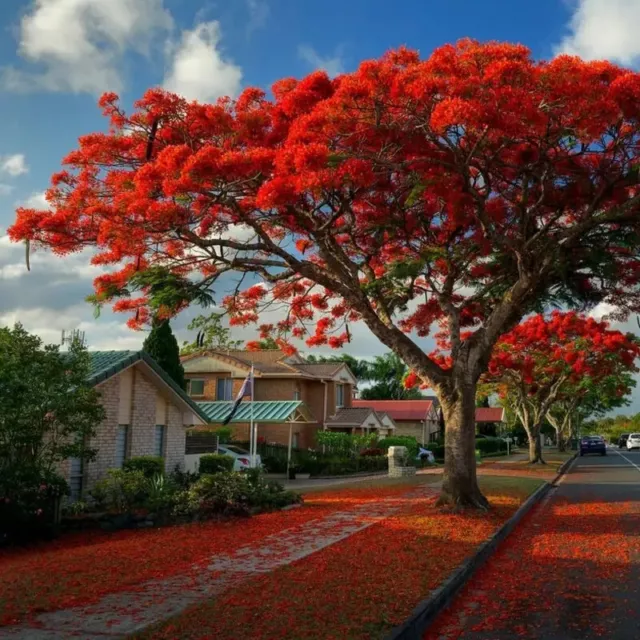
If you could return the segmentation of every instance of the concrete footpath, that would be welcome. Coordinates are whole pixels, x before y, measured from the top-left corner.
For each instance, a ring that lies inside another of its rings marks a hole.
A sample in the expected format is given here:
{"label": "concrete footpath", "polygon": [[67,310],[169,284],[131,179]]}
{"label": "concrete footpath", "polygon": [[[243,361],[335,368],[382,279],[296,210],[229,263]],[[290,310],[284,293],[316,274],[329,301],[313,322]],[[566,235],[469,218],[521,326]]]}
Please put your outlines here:
{"label": "concrete footpath", "polygon": [[[16,640],[60,640],[68,638],[80,638],[84,640],[96,640],[108,638],[121,638],[177,615],[189,606],[212,598],[258,574],[270,572],[307,556],[373,525],[395,514],[402,506],[407,497],[437,496],[438,483],[410,489],[407,493],[358,506],[280,532],[265,538],[260,542],[236,550],[232,553],[214,556],[207,567],[196,566],[190,574],[144,583],[134,590],[108,595],[92,605],[41,614],[28,624],[0,628],[0,638],[10,638]],[[167,562],[171,561],[168,547]]]}

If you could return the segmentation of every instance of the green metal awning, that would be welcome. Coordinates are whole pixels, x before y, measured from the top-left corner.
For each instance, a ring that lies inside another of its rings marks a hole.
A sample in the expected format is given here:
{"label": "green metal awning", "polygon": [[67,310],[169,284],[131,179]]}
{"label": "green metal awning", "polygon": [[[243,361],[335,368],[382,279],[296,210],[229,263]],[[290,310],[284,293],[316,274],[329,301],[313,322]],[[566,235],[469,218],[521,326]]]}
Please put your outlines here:
{"label": "green metal awning", "polygon": [[[258,423],[306,423],[314,421],[307,408],[302,401],[242,401],[239,406],[237,411],[230,423],[249,423],[251,419],[252,407],[253,405],[253,422]],[[230,413],[234,404],[234,401],[217,401],[213,402],[197,402],[202,413],[206,415],[209,423],[222,423]]]}

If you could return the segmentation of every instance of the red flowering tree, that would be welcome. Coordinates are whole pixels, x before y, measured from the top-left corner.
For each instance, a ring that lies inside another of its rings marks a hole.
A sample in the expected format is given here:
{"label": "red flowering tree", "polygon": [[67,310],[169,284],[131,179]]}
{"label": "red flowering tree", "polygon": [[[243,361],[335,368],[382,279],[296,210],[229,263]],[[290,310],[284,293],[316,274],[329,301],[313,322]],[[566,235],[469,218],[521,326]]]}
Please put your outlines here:
{"label": "red flowering tree", "polygon": [[[149,91],[128,116],[113,93],[99,102],[110,122],[110,131],[83,136],[47,192],[52,211],[19,210],[10,237],[65,254],[89,246],[97,249],[92,262],[113,265],[113,272],[95,281],[97,303],[115,301],[115,310],[134,312],[133,325],[148,321],[151,312],[172,315],[192,302],[209,302],[224,290],[229,294],[221,301],[235,324],[255,323],[266,305],[286,304],[286,316],[278,326],[264,325],[263,332],[284,339],[305,337],[308,345],[342,346],[350,340],[349,324],[360,320],[438,394],[446,419],[446,456],[442,503],[488,506],[477,485],[474,452],[474,403],[477,380],[488,364],[494,343],[527,313],[550,297],[575,306],[607,301],[624,312],[638,309],[639,260],[638,121],[640,114],[640,75],[610,64],[565,57],[537,63],[522,45],[465,41],[437,49],[426,61],[405,48],[362,63],[356,71],[331,80],[322,72],[274,83],[272,99],[259,89],[247,89],[238,99],[209,104],[192,103],[157,89]],[[441,321],[450,335],[452,366],[442,366],[415,342]]]}
{"label": "red flowering tree", "polygon": [[633,383],[630,374],[639,371],[634,362],[640,354],[640,343],[633,335],[610,329],[606,321],[597,321],[574,312],[562,313],[555,311],[547,318],[541,315],[531,317],[500,338],[494,349],[493,356],[483,380],[495,382],[501,395],[506,396],[527,434],[529,442],[529,462],[544,463],[540,442],[540,427],[555,405],[564,405],[565,414],[561,419],[556,412],[550,416],[558,429],[564,429],[571,422],[581,401],[592,409],[607,396],[622,398],[629,392]]}

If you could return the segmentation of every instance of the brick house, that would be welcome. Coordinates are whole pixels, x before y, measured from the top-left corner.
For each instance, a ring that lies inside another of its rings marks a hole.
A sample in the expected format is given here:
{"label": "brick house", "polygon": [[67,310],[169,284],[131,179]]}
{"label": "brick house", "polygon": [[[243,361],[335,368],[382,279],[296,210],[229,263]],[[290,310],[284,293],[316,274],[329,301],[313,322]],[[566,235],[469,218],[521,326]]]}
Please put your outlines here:
{"label": "brick house", "polygon": [[[183,357],[182,362],[187,380],[187,390],[191,399],[196,402],[230,401],[236,396],[253,363],[255,380],[254,397],[255,402],[297,400],[303,403],[310,417],[310,422],[296,425],[293,435],[293,446],[303,448],[314,447],[316,443],[315,435],[318,430],[326,428],[329,420],[339,409],[351,407],[353,391],[357,381],[345,363],[308,363],[299,354],[287,355],[279,349],[258,351],[231,350],[227,351],[206,350]],[[258,435],[267,441],[287,445],[289,436],[289,424],[262,424],[258,423]],[[249,441],[249,424],[231,423],[234,440]]]}
{"label": "brick house", "polygon": [[394,422],[386,412],[379,412],[369,407],[351,407],[338,410],[336,414],[329,419],[327,423],[327,429],[355,435],[367,435],[375,433],[381,437],[386,437],[390,435],[395,435],[396,426]]}
{"label": "brick house", "polygon": [[[425,400],[353,400],[353,407],[365,407],[374,409],[378,413],[385,412],[392,418],[396,426],[393,435],[404,436],[413,436],[420,442],[424,444],[442,437],[440,422],[440,408],[437,398],[423,399]],[[504,421],[504,409],[497,407],[484,407],[476,409],[476,430],[480,432],[489,425],[495,428]]]}
{"label": "brick house", "polygon": [[108,469],[122,467],[124,460],[129,457],[148,455],[164,456],[166,472],[184,466],[186,427],[205,424],[205,419],[200,409],[148,354],[141,351],[90,351],[91,363],[90,381],[99,391],[106,414],[105,420],[97,427],[95,437],[88,443],[89,447],[97,449],[96,459],[88,463],[76,458],[68,460],[61,470],[71,486],[72,499],[77,498],[103,477]]}
{"label": "brick house", "polygon": [[360,400],[353,400],[353,407],[370,408],[379,413],[386,413],[395,424],[394,436],[413,436],[423,444],[437,439],[440,430],[439,421],[438,403],[434,399],[414,400]]}

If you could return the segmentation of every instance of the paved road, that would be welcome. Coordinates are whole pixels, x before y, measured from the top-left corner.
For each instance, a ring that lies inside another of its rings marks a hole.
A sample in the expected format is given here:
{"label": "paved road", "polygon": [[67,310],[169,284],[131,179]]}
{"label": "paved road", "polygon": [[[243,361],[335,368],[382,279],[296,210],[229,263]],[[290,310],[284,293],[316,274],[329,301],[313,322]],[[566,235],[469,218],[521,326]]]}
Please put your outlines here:
{"label": "paved road", "polygon": [[568,473],[545,501],[529,515],[424,637],[430,640],[505,640],[515,638],[541,638],[545,640],[640,640],[640,451],[620,451],[610,448],[606,457],[586,456],[577,459]]}

